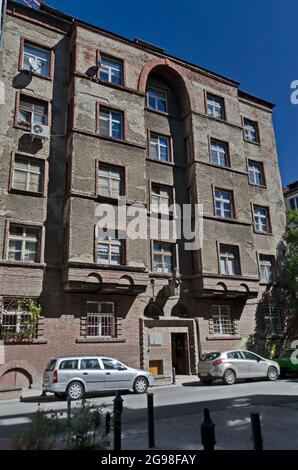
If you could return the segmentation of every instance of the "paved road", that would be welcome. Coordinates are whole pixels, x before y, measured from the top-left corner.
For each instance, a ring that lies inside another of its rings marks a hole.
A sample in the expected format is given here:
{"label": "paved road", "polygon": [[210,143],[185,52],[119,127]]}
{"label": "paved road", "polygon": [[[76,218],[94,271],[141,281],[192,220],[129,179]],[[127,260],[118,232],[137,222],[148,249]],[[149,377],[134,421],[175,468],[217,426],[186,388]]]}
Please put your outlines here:
{"label": "paved road", "polygon": [[[216,384],[209,386],[202,386],[194,377],[180,380],[180,385],[154,388],[155,420],[157,449],[200,449],[200,427],[204,407],[208,407],[216,427],[217,448],[228,449],[252,449],[250,425],[250,413],[257,412],[261,414],[264,443],[266,449],[298,449],[298,379],[280,380],[274,383],[265,381],[242,383],[231,386]],[[58,401],[51,397],[40,398],[37,391],[27,391],[22,401],[12,400],[0,402],[0,448],[9,447],[12,437],[23,432],[40,403],[44,410],[66,410],[66,403]],[[123,396],[124,400],[123,423],[123,449],[142,449],[147,448],[146,396],[127,393]],[[95,404],[105,404],[107,409],[111,409],[114,396],[112,394],[91,398]]]}

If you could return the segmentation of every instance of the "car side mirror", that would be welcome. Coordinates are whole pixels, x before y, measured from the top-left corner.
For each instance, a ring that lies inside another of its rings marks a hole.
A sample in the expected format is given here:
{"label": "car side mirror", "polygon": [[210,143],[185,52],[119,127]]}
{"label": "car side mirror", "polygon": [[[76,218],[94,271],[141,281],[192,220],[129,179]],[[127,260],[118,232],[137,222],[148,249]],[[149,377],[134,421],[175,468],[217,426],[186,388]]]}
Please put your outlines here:
{"label": "car side mirror", "polygon": [[260,362],[261,360],[261,358],[259,356],[257,359],[257,362]]}

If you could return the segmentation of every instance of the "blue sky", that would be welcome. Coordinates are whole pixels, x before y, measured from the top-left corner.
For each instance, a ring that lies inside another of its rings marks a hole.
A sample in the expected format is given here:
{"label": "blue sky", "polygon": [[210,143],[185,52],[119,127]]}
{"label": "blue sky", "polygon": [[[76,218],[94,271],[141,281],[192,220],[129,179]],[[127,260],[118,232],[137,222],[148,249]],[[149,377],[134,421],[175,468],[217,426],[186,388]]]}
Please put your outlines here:
{"label": "blue sky", "polygon": [[83,20],[131,39],[137,37],[165,48],[169,53],[239,81],[241,89],[275,103],[274,120],[280,167],[284,185],[298,178],[298,154],[297,150],[298,130],[298,105],[291,104],[290,97],[291,93],[290,84],[293,80],[298,80],[298,51],[297,42],[298,0],[152,0],[145,2],[134,0],[115,0],[111,2],[96,0],[46,0],[48,5],[70,14]]}

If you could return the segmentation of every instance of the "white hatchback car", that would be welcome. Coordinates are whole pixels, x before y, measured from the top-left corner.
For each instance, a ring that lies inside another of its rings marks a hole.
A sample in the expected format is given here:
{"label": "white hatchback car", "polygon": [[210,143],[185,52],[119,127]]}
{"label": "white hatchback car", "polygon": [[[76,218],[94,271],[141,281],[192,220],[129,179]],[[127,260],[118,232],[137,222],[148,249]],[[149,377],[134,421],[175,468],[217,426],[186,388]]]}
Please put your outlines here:
{"label": "white hatchback car", "polygon": [[65,357],[53,359],[49,362],[43,375],[43,382],[42,389],[46,392],[53,392],[57,398],[63,398],[68,397],[74,400],[81,399],[85,393],[119,390],[128,390],[132,389],[135,393],[145,393],[149,386],[153,386],[154,378],[150,372],[129,367],[115,359],[107,357],[97,356],[90,356],[86,357]]}

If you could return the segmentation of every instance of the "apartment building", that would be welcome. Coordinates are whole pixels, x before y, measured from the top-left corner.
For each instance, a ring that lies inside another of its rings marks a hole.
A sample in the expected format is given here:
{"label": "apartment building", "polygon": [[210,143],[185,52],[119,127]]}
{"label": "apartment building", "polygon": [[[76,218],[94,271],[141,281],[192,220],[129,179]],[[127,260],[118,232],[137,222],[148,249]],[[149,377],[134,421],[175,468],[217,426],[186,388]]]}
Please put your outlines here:
{"label": "apartment building", "polygon": [[[285,211],[272,122],[273,104],[241,91],[237,82],[170,55],[162,49],[139,40],[130,40],[68,16],[42,4],[38,11],[8,0],[0,75],[5,87],[5,102],[1,105],[0,206],[0,278],[1,324],[0,384],[37,384],[48,360],[55,356],[100,354],[115,357],[132,366],[151,369],[155,374],[169,376],[174,366],[178,374],[194,374],[202,352],[231,349],[244,336],[257,332],[261,335],[279,335],[282,331],[282,308],[277,279],[277,252],[285,224]],[[185,250],[185,240],[138,239],[120,238],[117,226],[104,234],[98,230],[98,212],[106,203],[118,209],[119,197],[128,209],[136,204],[144,206],[148,219],[153,213],[160,220],[171,204],[203,204],[203,246],[196,250]],[[41,305],[42,311],[33,334],[24,334],[30,313],[28,299]]]}
{"label": "apartment building", "polygon": [[286,209],[287,211],[292,210],[298,210],[298,181],[294,181],[294,182],[287,185],[284,189],[284,194]]}

